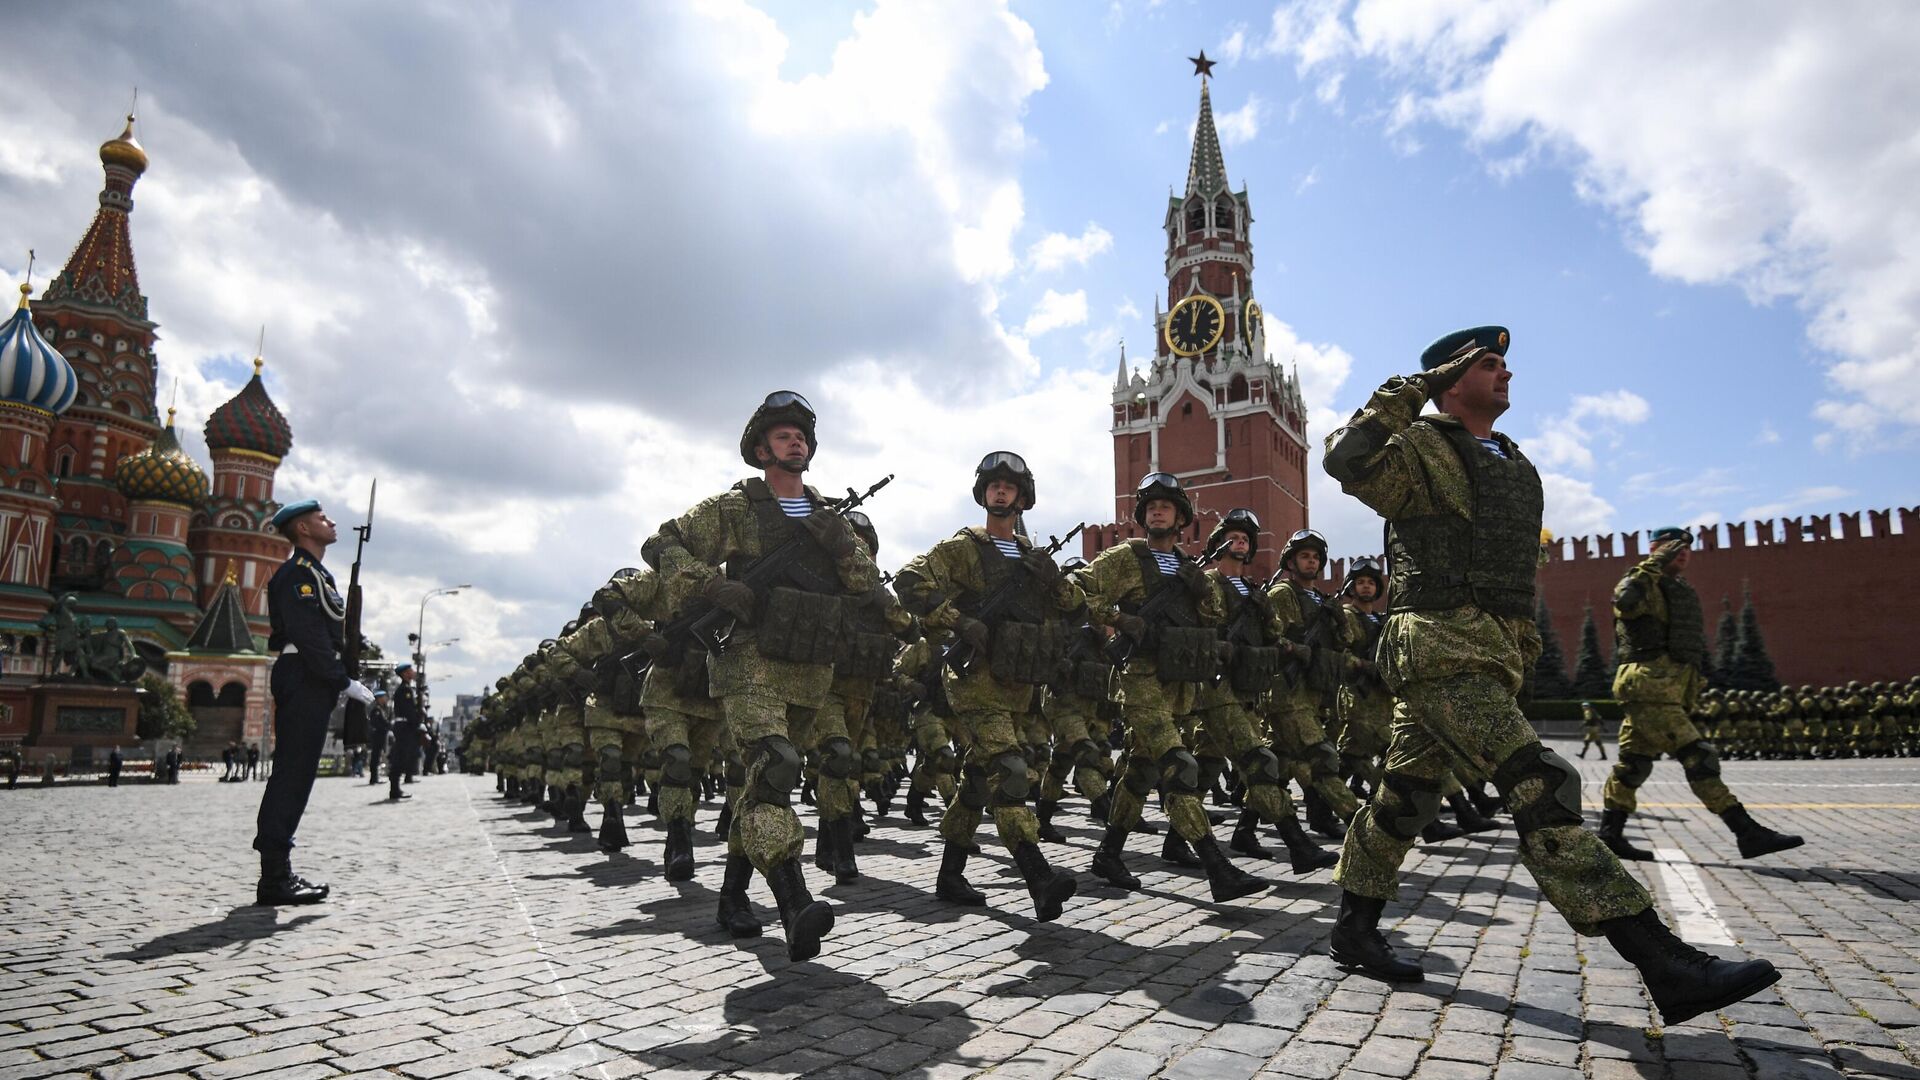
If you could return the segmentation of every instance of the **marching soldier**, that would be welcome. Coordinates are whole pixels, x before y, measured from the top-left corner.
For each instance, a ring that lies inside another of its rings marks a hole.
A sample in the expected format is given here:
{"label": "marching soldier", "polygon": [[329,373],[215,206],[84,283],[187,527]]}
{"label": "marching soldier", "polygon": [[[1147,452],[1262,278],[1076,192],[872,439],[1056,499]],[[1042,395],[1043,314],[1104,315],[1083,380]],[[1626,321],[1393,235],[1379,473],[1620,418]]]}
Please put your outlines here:
{"label": "marching soldier", "polygon": [[[697,596],[735,622],[728,646],[709,661],[710,692],[719,700],[729,734],[745,759],[745,773],[729,837],[729,854],[745,854],[776,895],[792,961],[811,960],[834,921],[833,907],[809,894],[798,858],[804,841],[800,823],[790,804],[800,779],[802,759],[790,736],[790,720],[821,708],[831,687],[842,605],[850,598],[867,596],[878,583],[878,572],[845,519],[802,480],[817,449],[815,413],[804,397],[786,390],[769,395],[750,417],[739,442],[743,461],[762,473],[704,501],[665,525],[642,549],[661,575],[676,609]],[[785,584],[760,592],[742,579],[755,562],[791,542],[797,565]],[[745,880],[730,859],[721,905],[745,906]]]}
{"label": "marching soldier", "polygon": [[1035,506],[1036,485],[1023,457],[998,450],[985,456],[976,467],[972,497],[985,511],[985,524],[964,529],[907,563],[894,582],[903,603],[932,629],[952,632],[968,658],[961,671],[951,662],[938,672],[949,704],[971,743],[962,761],[960,789],[939,824],[944,846],[935,895],[951,903],[982,907],[987,900],[964,877],[966,860],[983,810],[990,810],[1000,836],[1026,881],[1038,921],[1053,921],[1078,888],[1072,873],[1052,869],[1038,845],[1039,822],[1030,806],[1032,767],[1021,745],[1021,728],[1043,686],[1056,676],[1065,653],[1065,618],[1077,619],[1087,600],[1079,587],[1063,575],[1048,554],[1014,531],[1014,518]]}
{"label": "marching soldier", "polygon": [[1387,618],[1377,607],[1384,595],[1386,582],[1377,560],[1363,556],[1354,560],[1340,594],[1344,602],[1342,639],[1360,663],[1359,669],[1340,688],[1338,706],[1344,721],[1337,748],[1343,773],[1356,785],[1363,783],[1369,793],[1377,786],[1381,776],[1381,763],[1390,741],[1393,701],[1380,678],[1378,665],[1379,639]]}
{"label": "marching soldier", "polygon": [[1276,750],[1305,795],[1308,825],[1323,835],[1339,840],[1359,803],[1339,778],[1339,758],[1319,718],[1349,672],[1349,657],[1339,646],[1334,600],[1315,587],[1327,556],[1327,541],[1319,532],[1304,528],[1294,533],[1279,555],[1280,572],[1269,590],[1270,603],[1292,648],[1291,661],[1295,673],[1276,682],[1268,711]]}
{"label": "marching soldier", "polygon": [[926,796],[938,792],[944,809],[958,799],[959,757],[947,726],[952,711],[945,700],[940,663],[948,635],[935,632],[908,647],[896,660],[895,684],[907,700],[910,717],[910,737],[915,753],[904,813],[909,822],[925,827]]}
{"label": "marching soldier", "polygon": [[1158,787],[1174,832],[1196,852],[1206,870],[1213,899],[1224,901],[1264,892],[1270,884],[1240,870],[1218,846],[1199,796],[1202,790],[1200,763],[1183,741],[1175,719],[1192,711],[1200,685],[1216,676],[1222,644],[1216,633],[1225,620],[1220,597],[1208,575],[1177,549],[1178,533],[1192,524],[1193,508],[1177,477],[1158,471],[1144,477],[1136,490],[1133,517],[1149,536],[1110,546],[1074,576],[1086,593],[1092,620],[1115,628],[1131,649],[1121,674],[1122,721],[1128,733],[1126,757],[1104,835],[1092,865],[1093,873],[1121,889],[1136,890],[1141,883],[1123,864],[1126,835],[1138,825],[1146,796]]}
{"label": "marching soldier", "polygon": [[[1683,943],[1661,922],[1646,891],[1594,835],[1581,828],[1578,769],[1541,744],[1515,700],[1541,648],[1533,617],[1543,497],[1539,475],[1511,439],[1494,431],[1492,422],[1508,408],[1507,330],[1482,327],[1446,335],[1423,352],[1421,374],[1386,381],[1352,420],[1327,438],[1324,468],[1343,488],[1387,518],[1391,582],[1381,673],[1399,699],[1383,782],[1353,820],[1334,878],[1344,889],[1332,945],[1334,959],[1388,979],[1419,980],[1421,966],[1395,956],[1377,926],[1386,901],[1395,896],[1399,866],[1422,827],[1437,815],[1444,776],[1456,765],[1471,776],[1489,776],[1513,813],[1521,858],[1544,894],[1580,934],[1602,934],[1641,974],[1666,1023],[1674,1024],[1749,996],[1780,978],[1767,961],[1725,962]],[[1428,401],[1440,408],[1436,415],[1420,415]]]}
{"label": "marching soldier", "polygon": [[1596,748],[1600,760],[1606,760],[1603,720],[1591,701],[1581,701],[1583,744],[1577,756],[1584,760],[1589,746]]}
{"label": "marching soldier", "polygon": [[389,802],[413,797],[401,789],[403,774],[406,782],[411,783],[419,754],[418,737],[425,719],[415,684],[416,672],[411,662],[402,661],[393,669],[400,681],[392,695],[394,714],[390,726],[392,741],[388,773],[389,781]]}
{"label": "marching soldier", "polygon": [[[1095,820],[1105,821],[1111,798],[1112,759],[1104,735],[1117,707],[1112,700],[1115,671],[1102,654],[1104,636],[1096,625],[1084,621],[1070,628],[1060,675],[1046,690],[1043,707],[1053,740],[1052,750],[1045,767],[1036,813],[1041,825],[1041,838],[1056,843],[1066,839],[1051,823],[1065,795],[1069,778],[1075,791],[1089,800]],[[1066,559],[1061,568],[1069,574],[1088,565],[1078,556]]]}
{"label": "marching soldier", "polygon": [[311,883],[292,872],[290,857],[296,832],[312,788],[327,735],[330,715],[342,692],[364,705],[374,701],[368,688],[350,679],[341,660],[346,606],[322,560],[326,550],[337,538],[335,525],[312,499],[284,506],[273,516],[272,525],[293,544],[293,551],[268,582],[269,651],[277,654],[270,677],[274,705],[274,767],[262,795],[253,847],[261,854],[261,873],[255,896],[259,905],[309,904],[327,899],[329,886]]}
{"label": "marching soldier", "polygon": [[1669,753],[1681,763],[1689,785],[1708,810],[1719,815],[1736,837],[1741,855],[1749,858],[1802,845],[1802,838],[1778,833],[1755,822],[1721,779],[1719,750],[1696,731],[1687,713],[1702,685],[1700,666],[1706,655],[1704,624],[1698,596],[1682,575],[1690,559],[1691,533],[1674,526],[1653,532],[1653,553],[1627,572],[1613,593],[1619,663],[1613,690],[1624,711],[1618,735],[1618,758],[1604,788],[1603,841],[1619,858],[1647,861],[1654,857],[1626,841],[1622,829],[1637,803],[1635,791],[1651,774],[1655,760]]}

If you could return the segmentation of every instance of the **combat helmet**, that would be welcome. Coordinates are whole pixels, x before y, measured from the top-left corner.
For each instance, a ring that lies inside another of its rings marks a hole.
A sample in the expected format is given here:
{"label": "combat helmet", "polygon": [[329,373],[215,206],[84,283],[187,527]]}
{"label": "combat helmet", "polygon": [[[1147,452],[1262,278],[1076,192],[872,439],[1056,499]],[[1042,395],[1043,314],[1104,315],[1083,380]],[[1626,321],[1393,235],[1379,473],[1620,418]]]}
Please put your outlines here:
{"label": "combat helmet", "polygon": [[1176,529],[1183,529],[1192,524],[1193,510],[1191,501],[1177,477],[1167,472],[1152,472],[1142,478],[1136,490],[1133,517],[1137,524],[1145,528],[1145,507],[1151,500],[1166,499],[1175,506],[1178,522]]}
{"label": "combat helmet", "polygon": [[755,469],[762,469],[766,466],[756,458],[755,449],[770,428],[784,424],[799,426],[807,439],[809,463],[817,451],[816,426],[816,415],[807,399],[796,392],[781,390],[768,395],[748,420],[740,440],[741,455],[746,464]]}
{"label": "combat helmet", "polygon": [[1292,534],[1279,556],[1279,564],[1282,569],[1289,568],[1292,557],[1299,551],[1305,549],[1317,550],[1324,565],[1328,552],[1328,544],[1323,534],[1311,529],[1301,529]]}
{"label": "combat helmet", "polygon": [[1000,450],[989,453],[982,458],[976,467],[972,491],[975,502],[982,507],[986,507],[985,494],[988,484],[996,478],[1014,483],[1020,492],[1014,511],[1032,510],[1037,498],[1034,477],[1022,455],[1009,451]]}
{"label": "combat helmet", "polygon": [[1350,595],[1354,584],[1361,576],[1370,577],[1376,582],[1376,598],[1386,590],[1387,582],[1378,559],[1370,556],[1359,556],[1354,559],[1341,589],[1341,595]]}
{"label": "combat helmet", "polygon": [[1248,538],[1248,559],[1257,552],[1261,524],[1256,514],[1249,508],[1237,507],[1228,511],[1210,532],[1206,544],[1206,550],[1213,551],[1221,549],[1229,532],[1239,532]]}
{"label": "combat helmet", "polygon": [[849,527],[867,546],[870,557],[877,557],[879,540],[877,532],[870,519],[864,512],[857,510],[847,511],[844,517]]}

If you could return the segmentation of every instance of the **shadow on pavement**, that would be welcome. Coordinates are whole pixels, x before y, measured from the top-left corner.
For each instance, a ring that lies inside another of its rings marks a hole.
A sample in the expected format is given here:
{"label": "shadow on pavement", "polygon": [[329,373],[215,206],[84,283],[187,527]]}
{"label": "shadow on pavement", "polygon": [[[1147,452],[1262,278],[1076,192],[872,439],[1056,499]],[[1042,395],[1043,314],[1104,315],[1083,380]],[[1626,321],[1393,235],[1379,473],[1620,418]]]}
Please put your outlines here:
{"label": "shadow on pavement", "polygon": [[234,908],[217,920],[163,935],[125,952],[109,955],[108,959],[146,961],[187,953],[208,952],[228,946],[260,940],[322,918],[323,912],[302,913],[281,923],[280,909],[249,904]]}

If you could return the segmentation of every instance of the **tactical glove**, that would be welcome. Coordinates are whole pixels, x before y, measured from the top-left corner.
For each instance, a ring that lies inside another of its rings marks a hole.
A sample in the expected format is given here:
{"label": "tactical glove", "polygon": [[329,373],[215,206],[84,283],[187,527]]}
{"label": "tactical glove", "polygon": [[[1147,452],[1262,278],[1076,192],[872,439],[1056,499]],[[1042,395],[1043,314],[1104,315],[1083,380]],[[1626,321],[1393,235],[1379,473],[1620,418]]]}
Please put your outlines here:
{"label": "tactical glove", "polygon": [[843,517],[830,509],[820,508],[800,520],[799,524],[823,550],[837,560],[849,558],[858,550],[855,536]]}
{"label": "tactical glove", "polygon": [[977,654],[984,655],[988,648],[990,637],[990,628],[982,621],[963,615],[954,629],[958,637],[969,645]]}
{"label": "tactical glove", "polygon": [[664,657],[671,651],[671,644],[668,638],[656,631],[649,631],[640,641],[639,649],[645,653],[649,658],[659,658]]}
{"label": "tactical glove", "polygon": [[1061,579],[1061,572],[1050,556],[1040,550],[1030,550],[1022,554],[1021,561],[1036,583],[1050,590],[1058,586]]}
{"label": "tactical glove", "polygon": [[1656,547],[1653,554],[1662,566],[1670,563],[1683,552],[1690,549],[1692,541],[1685,539],[1676,539],[1664,542]]}
{"label": "tactical glove", "polygon": [[1185,587],[1196,597],[1205,597],[1211,588],[1205,572],[1197,564],[1184,560],[1180,565],[1176,575]]}
{"label": "tactical glove", "polygon": [[1136,642],[1144,640],[1147,633],[1148,625],[1145,619],[1135,614],[1122,612],[1115,615],[1112,621],[1114,628],[1129,638]]}
{"label": "tactical glove", "polygon": [[751,624],[756,604],[756,597],[751,587],[742,582],[716,575],[703,586],[702,594],[710,603],[732,615],[740,622]]}
{"label": "tactical glove", "polygon": [[1434,369],[1422,372],[1411,377],[1425,385],[1429,401],[1437,402],[1443,393],[1454,386],[1488,350],[1483,347],[1471,347],[1459,353]]}

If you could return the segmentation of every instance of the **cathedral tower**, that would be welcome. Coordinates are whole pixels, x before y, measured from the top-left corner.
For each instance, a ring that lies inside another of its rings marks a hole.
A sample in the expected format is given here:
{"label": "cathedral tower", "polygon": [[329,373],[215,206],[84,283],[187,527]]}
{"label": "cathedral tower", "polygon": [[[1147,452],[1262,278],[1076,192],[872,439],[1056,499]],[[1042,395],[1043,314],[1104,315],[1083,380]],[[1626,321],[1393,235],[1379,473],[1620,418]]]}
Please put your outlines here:
{"label": "cathedral tower", "polygon": [[237,395],[216,409],[203,429],[213,464],[212,497],[195,518],[191,546],[200,564],[201,606],[212,607],[221,589],[222,578],[231,574],[244,613],[255,632],[264,636],[268,631],[266,583],[291,547],[269,524],[279,505],[272,497],[276,470],[293,443],[289,423],[267,393],[261,374],[264,361],[256,355],[253,376]]}
{"label": "cathedral tower", "polygon": [[1263,321],[1254,290],[1250,203],[1245,188],[1235,193],[1229,186],[1204,70],[1199,109],[1184,192],[1170,196],[1164,216],[1166,299],[1155,304],[1155,349],[1147,372],[1130,371],[1123,349],[1112,395],[1115,483],[1115,523],[1084,533],[1086,557],[1140,532],[1132,523],[1133,493],[1142,475],[1159,470],[1177,475],[1195,502],[1196,521],[1183,540],[1199,541],[1228,510],[1243,506],[1256,512],[1263,527],[1255,573],[1271,575],[1280,543],[1307,522],[1305,409],[1297,382],[1267,355]]}

